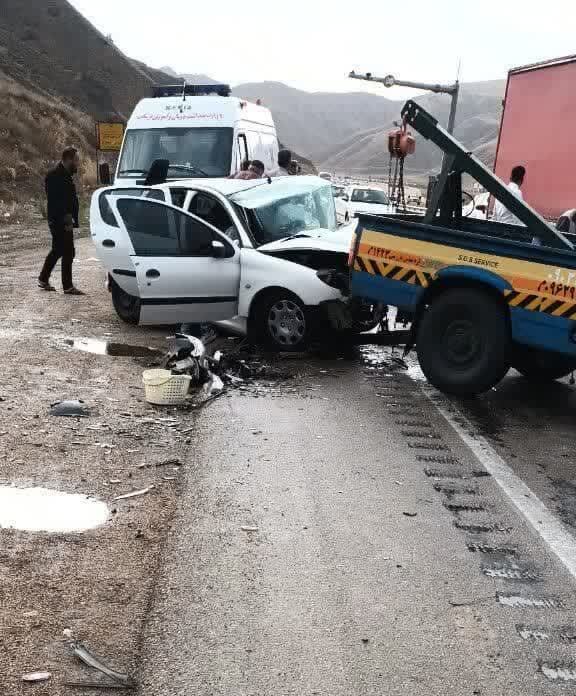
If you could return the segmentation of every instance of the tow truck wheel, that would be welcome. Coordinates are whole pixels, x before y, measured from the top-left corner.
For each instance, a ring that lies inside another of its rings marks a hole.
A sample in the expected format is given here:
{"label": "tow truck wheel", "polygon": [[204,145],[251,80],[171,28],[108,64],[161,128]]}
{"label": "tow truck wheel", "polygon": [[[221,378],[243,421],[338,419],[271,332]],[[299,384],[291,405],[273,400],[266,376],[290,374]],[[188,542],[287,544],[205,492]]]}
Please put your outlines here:
{"label": "tow truck wheel", "polygon": [[443,293],[433,300],[421,319],[417,334],[417,351],[420,365],[429,382],[445,393],[466,397],[485,392],[501,380],[509,369],[510,336],[509,321],[504,309],[495,298],[486,292],[472,289],[452,289]]}
{"label": "tow truck wheel", "polygon": [[312,330],[312,323],[307,308],[297,296],[287,291],[279,291],[263,296],[257,303],[251,316],[249,330],[252,340],[268,348],[279,351],[294,352],[306,350],[310,342]]}
{"label": "tow truck wheel", "polygon": [[576,360],[568,357],[557,354],[526,347],[517,346],[514,351],[512,362],[512,366],[525,377],[530,380],[536,382],[547,382],[556,380],[565,377],[576,370]]}
{"label": "tow truck wheel", "polygon": [[127,293],[112,279],[110,281],[110,288],[112,296],[112,300],[114,308],[119,318],[126,323],[132,325],[138,325],[140,316],[140,299]]}

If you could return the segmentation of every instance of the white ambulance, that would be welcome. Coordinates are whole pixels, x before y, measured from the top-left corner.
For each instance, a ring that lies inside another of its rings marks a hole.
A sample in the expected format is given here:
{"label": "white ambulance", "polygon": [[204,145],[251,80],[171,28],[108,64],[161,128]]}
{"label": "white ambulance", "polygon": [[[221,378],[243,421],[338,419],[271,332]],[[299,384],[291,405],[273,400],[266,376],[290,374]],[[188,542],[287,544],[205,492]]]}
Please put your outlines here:
{"label": "white ambulance", "polygon": [[145,98],[139,102],[128,122],[115,177],[115,186],[132,186],[144,183],[154,163],[164,163],[164,179],[171,180],[226,177],[238,171],[243,160],[261,159],[267,171],[276,168],[279,148],[275,125],[271,113],[267,108],[232,96],[228,85],[183,85],[157,86],[153,98]]}

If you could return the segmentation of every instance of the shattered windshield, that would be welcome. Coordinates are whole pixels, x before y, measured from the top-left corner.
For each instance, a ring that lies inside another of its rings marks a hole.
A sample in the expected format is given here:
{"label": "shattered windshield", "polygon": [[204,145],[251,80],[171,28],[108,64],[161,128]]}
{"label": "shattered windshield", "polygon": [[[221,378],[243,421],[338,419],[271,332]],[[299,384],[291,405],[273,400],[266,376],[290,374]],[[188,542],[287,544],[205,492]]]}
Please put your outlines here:
{"label": "shattered windshield", "polygon": [[193,127],[187,128],[180,127],[174,128],[142,129],[128,130],[123,147],[118,173],[119,177],[137,177],[147,174],[154,160],[163,159],[170,161],[168,172],[168,178],[221,177],[230,175],[233,132],[232,128],[203,128]]}
{"label": "shattered windshield", "polygon": [[303,235],[321,229],[335,231],[337,226],[332,188],[329,183],[319,183],[316,178],[294,178],[275,181],[268,185],[260,186],[235,194],[231,200],[244,209],[251,223],[252,230],[258,244],[261,245],[295,235]]}

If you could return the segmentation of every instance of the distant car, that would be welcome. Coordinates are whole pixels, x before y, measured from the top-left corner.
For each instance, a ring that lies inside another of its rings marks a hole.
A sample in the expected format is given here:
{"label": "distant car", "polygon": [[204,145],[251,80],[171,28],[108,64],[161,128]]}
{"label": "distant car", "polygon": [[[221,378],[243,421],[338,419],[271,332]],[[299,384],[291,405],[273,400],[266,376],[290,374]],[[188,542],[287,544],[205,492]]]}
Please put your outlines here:
{"label": "distant car", "polygon": [[[336,313],[347,312],[346,299],[348,272],[347,261],[354,225],[337,229],[331,184],[317,177],[305,176],[266,180],[199,179],[165,183],[155,187],[103,188],[93,194],[90,216],[91,235],[99,257],[108,272],[114,308],[121,319],[131,324],[154,325],[185,323],[215,323],[235,333],[253,335],[258,341],[278,350],[302,350]],[[356,331],[369,330],[379,323],[376,306],[362,304],[351,310]]]}
{"label": "distant car", "polygon": [[345,192],[345,188],[346,187],[334,184],[332,186],[332,190],[334,198],[338,198],[342,196]]}
{"label": "distant car", "polygon": [[337,218],[339,223],[349,223],[358,213],[369,213],[386,215],[395,213],[394,208],[387,194],[382,190],[375,187],[357,185],[353,185],[346,188],[345,193],[335,200]]}
{"label": "distant car", "polygon": [[318,176],[323,179],[329,181],[333,180],[332,179],[332,174],[329,172],[320,172]]}

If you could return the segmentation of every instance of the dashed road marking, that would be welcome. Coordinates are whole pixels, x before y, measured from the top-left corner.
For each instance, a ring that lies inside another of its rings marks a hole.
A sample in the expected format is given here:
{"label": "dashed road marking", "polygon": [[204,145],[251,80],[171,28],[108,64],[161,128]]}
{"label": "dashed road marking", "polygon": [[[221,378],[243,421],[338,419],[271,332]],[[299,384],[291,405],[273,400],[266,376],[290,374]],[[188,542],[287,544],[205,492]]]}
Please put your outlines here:
{"label": "dashed road marking", "polygon": [[458,422],[454,416],[454,406],[445,398],[428,385],[420,385],[424,394],[491,475],[493,479],[539,535],[548,547],[558,558],[572,576],[576,579],[576,539],[564,529],[563,525],[536,495],[532,491],[512,470],[482,435],[478,434],[472,423],[461,413],[457,412]]}

